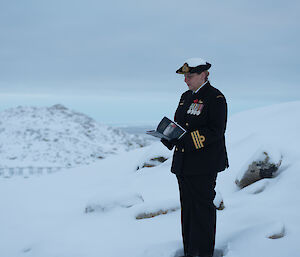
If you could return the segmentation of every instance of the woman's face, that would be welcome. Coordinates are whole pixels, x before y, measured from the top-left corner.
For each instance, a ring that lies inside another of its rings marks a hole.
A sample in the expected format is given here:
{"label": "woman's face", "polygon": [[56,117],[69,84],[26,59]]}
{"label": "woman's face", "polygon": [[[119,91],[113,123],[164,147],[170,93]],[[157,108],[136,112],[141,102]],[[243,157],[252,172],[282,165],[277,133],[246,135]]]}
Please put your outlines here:
{"label": "woman's face", "polygon": [[195,91],[205,82],[205,73],[203,72],[199,74],[197,73],[188,73],[184,74],[185,78],[185,82],[188,86],[190,90]]}

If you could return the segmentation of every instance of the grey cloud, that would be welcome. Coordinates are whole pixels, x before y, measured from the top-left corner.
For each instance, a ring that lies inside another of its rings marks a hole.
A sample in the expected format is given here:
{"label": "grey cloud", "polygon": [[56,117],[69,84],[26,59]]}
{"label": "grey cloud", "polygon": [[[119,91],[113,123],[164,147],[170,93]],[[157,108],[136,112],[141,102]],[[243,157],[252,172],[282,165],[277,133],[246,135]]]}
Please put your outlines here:
{"label": "grey cloud", "polygon": [[[174,70],[188,57],[197,56],[205,58],[213,63],[212,72],[215,81],[240,89],[236,85],[243,83],[249,87],[258,82],[265,83],[279,81],[293,84],[300,79],[296,68],[299,67],[299,35],[294,32],[299,30],[299,22],[296,16],[300,5],[295,1],[250,1],[202,2],[191,0],[187,5],[179,1],[83,1],[30,1],[8,1],[1,6],[0,27],[0,85],[10,85],[10,89],[22,90],[22,84],[27,89],[31,87],[37,90],[56,90],[63,87],[72,89],[72,92],[88,89],[97,92],[101,89],[142,89],[149,90],[149,84],[153,86],[153,90],[158,90],[164,85],[165,90],[172,90],[175,79]],[[180,79],[177,83],[182,83]]]}

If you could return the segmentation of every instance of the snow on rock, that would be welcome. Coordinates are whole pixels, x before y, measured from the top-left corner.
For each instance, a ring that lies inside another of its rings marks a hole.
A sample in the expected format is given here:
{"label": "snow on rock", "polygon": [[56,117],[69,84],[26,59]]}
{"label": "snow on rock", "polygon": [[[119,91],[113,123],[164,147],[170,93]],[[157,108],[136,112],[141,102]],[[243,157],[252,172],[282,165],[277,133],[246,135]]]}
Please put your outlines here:
{"label": "snow on rock", "polygon": [[275,222],[270,228],[266,235],[267,238],[272,239],[277,239],[281,238],[285,236],[285,227],[283,222]]}
{"label": "snow on rock", "polygon": [[122,196],[115,197],[114,194],[110,194],[109,196],[105,196],[105,200],[104,198],[101,202],[99,198],[93,203],[89,204],[85,209],[85,213],[96,212],[107,212],[119,207],[120,208],[129,208],[133,207],[133,206],[141,203],[145,201],[144,200],[142,196],[137,194]]}
{"label": "snow on rock", "polygon": [[143,146],[147,144],[146,140],[139,136],[134,135],[130,135],[118,129],[103,125],[96,122],[91,118],[81,113],[69,109],[59,104],[49,107],[20,107],[8,109],[0,113],[0,153],[1,167],[32,166],[40,165],[45,166],[70,167],[91,163],[95,161],[106,157],[109,155],[136,148]]}
{"label": "snow on rock", "polygon": [[224,201],[220,192],[221,191],[216,190],[216,194],[213,202],[217,210],[223,210],[225,208]]}
{"label": "snow on rock", "polygon": [[253,161],[265,160],[264,151],[268,154],[271,162],[275,164],[281,163],[278,174],[286,170],[288,166],[293,165],[299,161],[299,139],[298,135],[300,130],[300,120],[295,117],[299,117],[300,102],[290,102],[286,103],[280,104],[246,111],[236,114],[229,119],[226,134],[227,149],[229,158],[230,172],[224,172],[220,174],[223,178],[224,173],[224,183],[233,184],[224,190],[236,191],[238,188],[235,184],[236,179],[241,179],[241,177],[248,167]]}
{"label": "snow on rock", "polygon": [[148,149],[139,160],[139,164],[138,165],[137,170],[144,168],[154,167],[163,163],[172,157],[172,152],[167,149],[168,148],[162,147],[160,142],[157,142],[153,144],[151,148],[146,148]]}

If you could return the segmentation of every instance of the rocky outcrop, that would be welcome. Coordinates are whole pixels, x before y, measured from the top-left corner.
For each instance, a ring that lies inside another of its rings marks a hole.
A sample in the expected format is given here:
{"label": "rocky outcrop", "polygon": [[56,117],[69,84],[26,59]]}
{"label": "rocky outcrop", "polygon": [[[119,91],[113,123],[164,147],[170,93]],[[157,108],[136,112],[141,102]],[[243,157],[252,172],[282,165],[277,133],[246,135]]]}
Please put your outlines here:
{"label": "rocky outcrop", "polygon": [[146,161],[142,164],[137,167],[137,171],[138,170],[142,168],[149,167],[147,168],[152,167],[154,167],[166,161],[168,159],[163,156],[157,156],[159,157],[154,157]]}
{"label": "rocky outcrop", "polygon": [[141,213],[136,216],[136,219],[143,219],[152,218],[160,215],[164,215],[170,213],[170,212],[174,212],[180,209],[179,207],[176,207],[168,209],[163,209],[156,211],[151,212],[147,212]]}
{"label": "rocky outcrop", "polygon": [[255,182],[264,178],[271,178],[275,176],[276,172],[280,166],[282,161],[282,158],[278,163],[274,163],[270,162],[270,158],[267,152],[263,152],[264,157],[265,155],[265,160],[254,161],[249,165],[247,170],[246,170],[241,178],[242,179],[238,179],[235,181],[236,185],[240,188],[243,188]]}
{"label": "rocky outcrop", "polygon": [[223,198],[219,190],[216,190],[216,195],[213,202],[217,210],[221,210],[225,209],[225,206]]}
{"label": "rocky outcrop", "polygon": [[282,238],[286,235],[286,231],[284,223],[280,222],[276,222],[276,223],[272,225],[271,229],[267,235],[266,236],[267,238],[272,239],[278,239]]}

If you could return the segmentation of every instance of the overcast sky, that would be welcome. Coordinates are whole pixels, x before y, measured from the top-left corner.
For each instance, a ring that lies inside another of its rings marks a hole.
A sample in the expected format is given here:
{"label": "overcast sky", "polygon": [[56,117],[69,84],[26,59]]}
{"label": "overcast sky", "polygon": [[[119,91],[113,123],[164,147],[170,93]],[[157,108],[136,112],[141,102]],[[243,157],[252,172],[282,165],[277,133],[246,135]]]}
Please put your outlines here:
{"label": "overcast sky", "polygon": [[0,109],[22,105],[48,105],[60,103],[89,115],[102,122],[114,124],[155,122],[163,115],[172,116],[181,93],[187,89],[182,77],[174,72],[190,57],[201,57],[212,64],[210,79],[211,83],[222,91],[227,98],[231,113],[250,108],[286,101],[300,100],[299,48],[300,42],[299,1],[258,0],[198,1],[157,0],[147,1],[98,1],[89,0],[81,1],[62,0],[43,1],[37,0],[15,1],[0,1],[0,99],[2,103]]}

